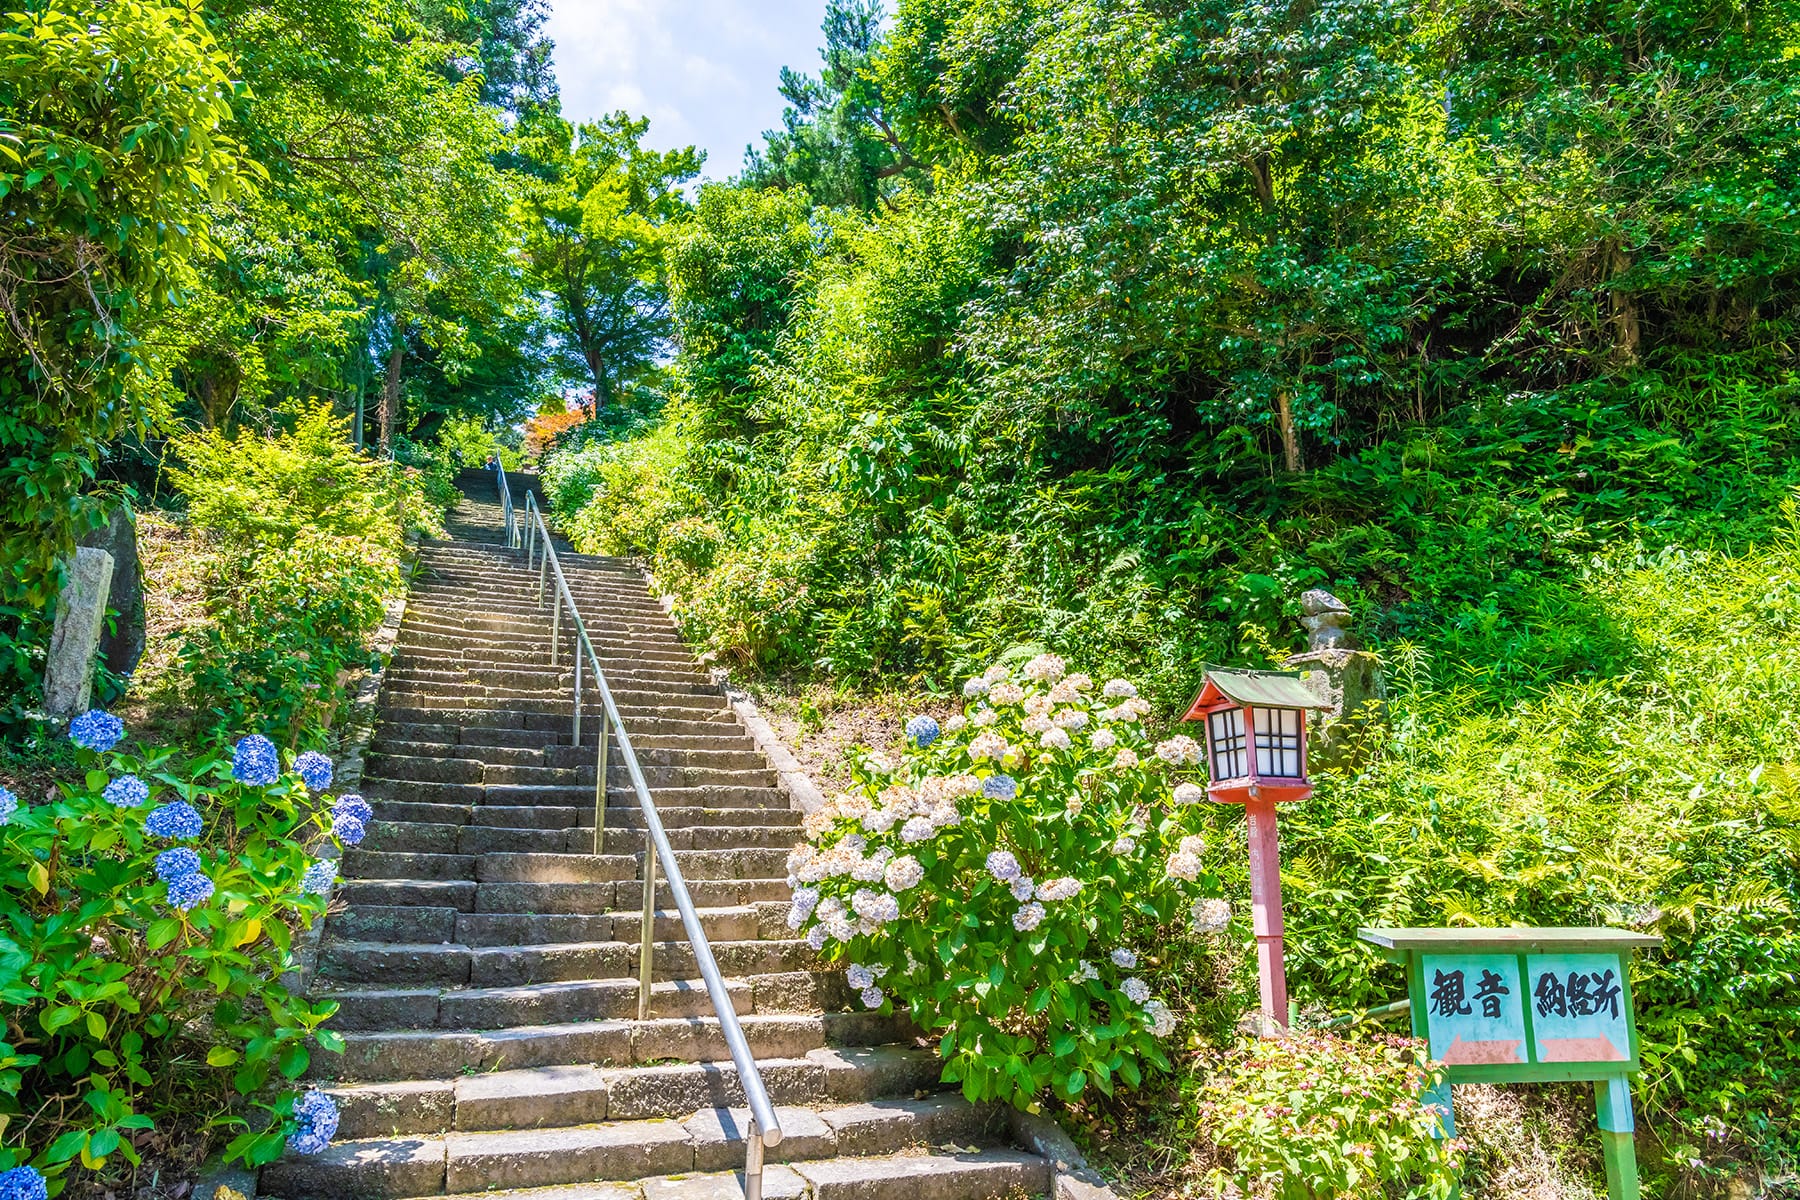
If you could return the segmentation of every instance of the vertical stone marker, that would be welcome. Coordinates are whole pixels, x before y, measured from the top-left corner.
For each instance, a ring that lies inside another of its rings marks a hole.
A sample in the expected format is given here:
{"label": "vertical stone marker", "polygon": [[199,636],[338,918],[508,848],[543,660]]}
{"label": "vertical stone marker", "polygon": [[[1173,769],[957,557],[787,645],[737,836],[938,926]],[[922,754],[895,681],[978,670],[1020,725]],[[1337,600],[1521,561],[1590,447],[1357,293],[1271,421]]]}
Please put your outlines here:
{"label": "vertical stone marker", "polygon": [[78,547],[72,559],[67,562],[66,580],[59,597],[52,638],[48,651],[44,685],[44,708],[52,716],[66,719],[90,708],[93,669],[108,602],[114,564],[111,554],[97,548]]}

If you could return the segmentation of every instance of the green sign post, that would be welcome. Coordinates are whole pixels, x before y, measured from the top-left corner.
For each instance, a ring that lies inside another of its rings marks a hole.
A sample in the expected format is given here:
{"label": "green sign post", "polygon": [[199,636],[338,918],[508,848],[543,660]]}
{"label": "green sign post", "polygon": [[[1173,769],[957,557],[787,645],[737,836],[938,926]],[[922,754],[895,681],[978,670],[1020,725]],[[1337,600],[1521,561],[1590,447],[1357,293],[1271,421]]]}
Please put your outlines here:
{"label": "green sign post", "polygon": [[1450,1087],[1454,1084],[1593,1080],[1611,1200],[1635,1200],[1639,1196],[1629,1079],[1640,1067],[1628,967],[1633,950],[1660,945],[1659,937],[1607,928],[1420,929],[1363,928],[1358,934],[1406,969],[1413,1034],[1428,1043],[1430,1055],[1450,1068],[1432,1101],[1443,1110],[1446,1136],[1455,1135]]}

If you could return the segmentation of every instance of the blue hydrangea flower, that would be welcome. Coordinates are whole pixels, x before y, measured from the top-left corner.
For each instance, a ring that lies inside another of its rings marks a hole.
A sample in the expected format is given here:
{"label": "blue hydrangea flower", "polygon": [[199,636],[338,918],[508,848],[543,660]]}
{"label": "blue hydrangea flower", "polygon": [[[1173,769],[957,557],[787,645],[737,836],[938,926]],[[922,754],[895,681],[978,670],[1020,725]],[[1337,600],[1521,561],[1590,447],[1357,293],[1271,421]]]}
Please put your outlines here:
{"label": "blue hydrangea flower", "polygon": [[341,814],[334,818],[332,832],[344,844],[352,846],[360,844],[365,837],[366,831],[364,823],[353,816],[346,814]]}
{"label": "blue hydrangea flower", "polygon": [[982,786],[983,794],[990,799],[1003,800],[1013,800],[1017,792],[1017,783],[1013,777],[1003,774],[994,774],[985,779]]}
{"label": "blue hydrangea flower", "polygon": [[154,860],[154,867],[157,877],[165,883],[171,883],[180,878],[200,872],[201,862],[198,855],[193,849],[186,847],[175,847],[159,853]]}
{"label": "blue hydrangea flower", "polygon": [[279,758],[274,742],[259,733],[242,737],[235,745],[232,772],[233,778],[250,786],[266,787],[276,782],[281,774]]}
{"label": "blue hydrangea flower", "polygon": [[18,1166],[0,1174],[0,1200],[47,1200],[47,1182],[42,1174],[31,1166]]}
{"label": "blue hydrangea flower", "polygon": [[0,826],[7,825],[20,806],[19,801],[15,793],[4,786],[0,786]]}
{"label": "blue hydrangea flower", "polygon": [[317,751],[307,751],[297,756],[293,768],[311,792],[318,793],[329,788],[333,777],[333,765],[331,759],[326,755]]}
{"label": "blue hydrangea flower", "polygon": [[74,718],[70,723],[69,736],[76,745],[88,749],[102,752],[111,750],[123,737],[124,729],[122,721],[117,717],[102,710],[92,709]]}
{"label": "blue hydrangea flower", "polygon": [[214,891],[214,884],[205,874],[196,871],[178,877],[167,884],[167,901],[171,906],[184,910],[189,910],[209,899]]}
{"label": "blue hydrangea flower", "polygon": [[304,874],[301,885],[303,893],[318,895],[328,894],[337,878],[337,862],[329,859],[321,859],[314,862]]}
{"label": "blue hydrangea flower", "polygon": [[340,797],[331,810],[334,818],[347,816],[352,817],[366,825],[374,818],[372,808],[359,794],[351,793]]}
{"label": "blue hydrangea flower", "polygon": [[133,773],[113,779],[102,792],[103,798],[117,808],[136,808],[143,804],[149,794],[148,785]]}
{"label": "blue hydrangea flower", "polygon": [[197,810],[186,801],[174,801],[155,808],[145,819],[145,831],[155,836],[172,839],[197,838],[202,834],[203,821]]}
{"label": "blue hydrangea flower", "polygon": [[936,720],[926,715],[918,715],[908,720],[905,726],[905,732],[908,739],[921,749],[928,747],[940,736],[940,727]]}
{"label": "blue hydrangea flower", "polygon": [[295,1153],[304,1155],[315,1154],[325,1149],[337,1131],[339,1123],[339,1113],[336,1103],[327,1095],[317,1091],[309,1091],[297,1101],[294,1108],[295,1130],[288,1138],[287,1148]]}

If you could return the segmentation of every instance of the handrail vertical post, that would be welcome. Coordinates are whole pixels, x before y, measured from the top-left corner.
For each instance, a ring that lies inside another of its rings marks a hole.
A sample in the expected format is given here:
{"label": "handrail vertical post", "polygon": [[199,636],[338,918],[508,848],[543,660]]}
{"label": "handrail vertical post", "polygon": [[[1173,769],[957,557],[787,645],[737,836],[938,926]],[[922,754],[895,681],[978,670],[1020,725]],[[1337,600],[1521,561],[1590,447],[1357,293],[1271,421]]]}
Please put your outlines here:
{"label": "handrail vertical post", "polygon": [[605,806],[608,768],[608,750],[610,739],[610,720],[603,707],[602,711],[597,763],[596,787],[595,791],[594,854],[599,855],[603,853],[605,822]]}
{"label": "handrail vertical post", "polygon": [[582,657],[579,652],[579,637],[577,637],[577,651],[574,655],[574,697],[572,735],[571,744],[576,747],[580,746],[582,703]]}
{"label": "handrail vertical post", "polygon": [[657,852],[648,827],[645,831],[644,878],[641,921],[640,980],[638,1018],[641,1022],[649,1017],[652,982]]}
{"label": "handrail vertical post", "polygon": [[761,1200],[764,1151],[763,1135],[753,1114],[748,1121],[743,1193],[745,1200]]}
{"label": "handrail vertical post", "polygon": [[550,647],[550,665],[554,668],[558,663],[558,657],[560,641],[560,621],[562,606],[559,597],[553,601],[553,626]]}

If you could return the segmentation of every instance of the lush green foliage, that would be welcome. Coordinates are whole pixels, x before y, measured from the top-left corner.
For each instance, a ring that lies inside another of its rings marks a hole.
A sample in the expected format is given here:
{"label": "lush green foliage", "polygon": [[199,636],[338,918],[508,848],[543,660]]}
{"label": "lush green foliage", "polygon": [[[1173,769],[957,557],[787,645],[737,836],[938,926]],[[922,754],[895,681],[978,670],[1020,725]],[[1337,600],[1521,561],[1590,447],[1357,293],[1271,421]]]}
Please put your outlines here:
{"label": "lush green foliage", "polygon": [[1345,1040],[1317,1034],[1298,1033],[1238,1047],[1213,1064],[1200,1100],[1207,1133],[1216,1145],[1230,1152],[1232,1172],[1218,1171],[1212,1181],[1221,1194],[1233,1183],[1255,1194],[1290,1200],[1358,1196],[1384,1196],[1444,1200],[1455,1194],[1459,1168],[1456,1142],[1441,1136],[1436,1111],[1420,1103],[1420,1095],[1442,1069],[1429,1066],[1422,1044],[1403,1039]]}
{"label": "lush green foliage", "polygon": [[[1190,695],[1203,662],[1256,660],[1299,646],[1298,593],[1329,586],[1359,612],[1359,632],[1402,670],[1394,736],[1367,771],[1323,781],[1315,801],[1283,817],[1294,985],[1307,1004],[1339,1010],[1392,1000],[1400,982],[1354,939],[1358,923],[1647,922],[1670,939],[1641,974],[1648,1123],[1679,1161],[1781,1156],[1797,1144],[1790,1052],[1775,1031],[1792,1025],[1790,778],[1800,742],[1792,716],[1791,555],[1780,504],[1799,482],[1793,313],[1800,294],[1800,163],[1789,131],[1800,108],[1799,32],[1791,6],[1451,4],[901,0],[886,43],[857,49],[852,6],[838,6],[823,81],[787,80],[795,111],[738,189],[707,189],[669,261],[680,355],[664,424],[641,437],[554,455],[545,477],[578,547],[646,555],[689,631],[723,657],[854,680],[882,675],[941,689],[1010,645],[1079,647],[1091,669],[1137,677],[1163,716]],[[859,193],[842,168],[901,162]],[[1186,1004],[1217,1035],[1216,999]]]}
{"label": "lush green foliage", "polygon": [[1133,946],[1154,944],[1192,910],[1220,931],[1229,912],[1217,899],[1218,880],[1203,865],[1196,806],[1205,796],[1192,782],[1173,787],[1170,776],[1199,757],[1192,739],[1176,737],[1153,747],[1141,724],[1148,707],[1122,679],[1099,686],[1085,674],[1065,675],[1063,660],[1043,654],[1014,671],[999,663],[969,683],[970,709],[940,727],[928,716],[910,720],[902,758],[870,753],[856,766],[856,787],[806,817],[807,840],[789,859],[798,887],[788,923],[842,964],[866,1007],[903,1007],[926,1033],[940,1034],[946,1074],[972,1101],[1002,1098],[1025,1108],[1047,1089],[1064,1098],[1080,1097],[1089,1084],[1110,1095],[1116,1080],[1135,1088],[1147,1069],[1170,1066],[1160,1042],[1175,1030],[1176,1017],[1137,974]]}
{"label": "lush green foliage", "polygon": [[209,536],[213,552],[207,577],[208,622],[190,633],[182,654],[201,727],[216,734],[252,727],[266,730],[284,744],[319,743],[344,697],[344,686],[352,670],[369,665],[367,642],[401,583],[403,535],[412,526],[436,527],[438,510],[424,493],[419,472],[366,458],[349,443],[343,422],[318,405],[303,411],[291,432],[266,437],[244,430],[231,439],[215,431],[196,432],[175,442],[183,462],[170,475],[188,500],[190,525]]}
{"label": "lush green foliage", "polygon": [[[321,1027],[337,1006],[288,993],[280,977],[295,966],[296,941],[325,910],[322,896],[302,890],[302,879],[321,850],[336,856],[330,817],[295,774],[264,788],[234,781],[229,750],[184,757],[166,749],[83,751],[86,776],[48,803],[21,807],[0,823],[0,995],[6,1003],[0,1049],[0,1167],[30,1161],[58,1180],[75,1162],[96,1171],[117,1155],[137,1163],[133,1131],[169,1126],[170,1114],[240,1130],[228,1152],[256,1164],[278,1156],[291,1125],[295,1086],[310,1062],[310,1045],[341,1051],[342,1039]],[[212,890],[187,908],[158,876],[157,854],[189,844]],[[205,825],[198,838],[159,836],[149,815],[171,800],[191,805]],[[106,790],[129,776],[148,786],[148,797],[133,807],[115,806]],[[233,1095],[250,1106],[226,1111]]]}
{"label": "lush green foliage", "polygon": [[146,315],[191,279],[190,259],[210,253],[215,243],[202,213],[210,200],[227,200],[254,172],[230,133],[230,62],[185,5],[149,0],[40,6],[0,17],[0,222],[8,232],[0,244],[0,574],[0,693],[11,693],[42,670],[41,647],[59,583],[58,561],[100,509],[89,492],[103,443],[148,423],[161,409],[153,387],[138,371]]}

